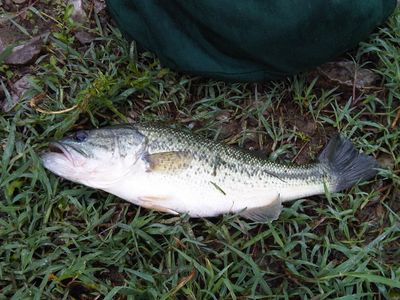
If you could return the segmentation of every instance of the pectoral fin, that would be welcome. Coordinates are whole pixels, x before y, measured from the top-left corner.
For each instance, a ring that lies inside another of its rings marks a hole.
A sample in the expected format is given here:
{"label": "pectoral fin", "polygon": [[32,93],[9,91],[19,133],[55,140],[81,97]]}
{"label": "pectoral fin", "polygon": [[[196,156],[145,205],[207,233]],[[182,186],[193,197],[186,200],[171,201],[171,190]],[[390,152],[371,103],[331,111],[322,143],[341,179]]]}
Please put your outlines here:
{"label": "pectoral fin", "polygon": [[148,167],[147,172],[174,172],[181,171],[188,168],[193,158],[191,154],[187,152],[181,151],[175,151],[171,152],[162,152],[158,153],[148,154],[145,157],[146,163],[147,161]]}
{"label": "pectoral fin", "polygon": [[279,194],[277,198],[277,199],[265,206],[258,207],[244,210],[244,211],[240,213],[241,216],[256,222],[262,222],[260,223],[271,222],[279,217],[283,207],[280,198]]}

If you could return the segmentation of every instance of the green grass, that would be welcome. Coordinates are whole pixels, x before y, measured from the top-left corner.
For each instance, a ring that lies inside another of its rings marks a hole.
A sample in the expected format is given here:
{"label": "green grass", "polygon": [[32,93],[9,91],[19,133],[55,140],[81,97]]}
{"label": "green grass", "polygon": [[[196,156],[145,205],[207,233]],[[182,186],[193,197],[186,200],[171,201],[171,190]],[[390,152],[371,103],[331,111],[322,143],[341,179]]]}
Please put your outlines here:
{"label": "green grass", "polygon": [[[46,51],[30,68],[32,87],[10,113],[0,114],[0,299],[155,299],[292,299],[400,299],[400,122],[393,126],[400,103],[400,10],[376,33],[352,55],[359,66],[366,65],[382,78],[376,89],[357,92],[357,102],[340,86],[321,87],[322,79],[307,73],[282,81],[260,84],[229,84],[175,73],[163,68],[152,54],[138,52],[134,44],[127,43],[115,28],[102,22],[96,14],[87,29],[97,38],[90,46],[82,47],[75,40],[68,10],[59,4],[53,12],[52,31]],[[206,135],[210,138],[266,153],[271,160],[309,162],[316,156],[331,135],[338,131],[352,140],[358,148],[377,157],[385,167],[376,179],[347,191],[326,197],[313,197],[288,203],[279,219],[271,224],[255,224],[232,215],[209,219],[191,219],[162,214],[139,208],[111,195],[62,180],[44,170],[38,157],[49,141],[60,137],[70,130],[123,122],[129,120],[153,120]],[[4,87],[18,75],[19,69],[2,67],[1,82]],[[32,19],[50,20],[39,8],[29,8]],[[42,92],[44,97],[31,108],[30,100]],[[44,112],[69,111],[58,114],[39,112],[38,107]],[[27,25],[22,24],[21,31],[29,31]],[[19,20],[16,16],[12,21],[18,25]]]}

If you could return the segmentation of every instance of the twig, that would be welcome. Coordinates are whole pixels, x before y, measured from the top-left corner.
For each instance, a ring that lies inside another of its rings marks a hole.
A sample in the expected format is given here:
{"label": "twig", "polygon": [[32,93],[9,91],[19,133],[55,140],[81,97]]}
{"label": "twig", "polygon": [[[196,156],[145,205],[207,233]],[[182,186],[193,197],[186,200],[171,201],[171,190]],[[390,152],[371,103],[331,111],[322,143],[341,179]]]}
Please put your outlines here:
{"label": "twig", "polygon": [[356,99],[356,88],[357,72],[357,66],[355,66],[354,71],[355,69],[354,74],[353,82],[352,91],[352,95],[353,99],[352,100],[353,104],[356,104],[357,100]]}
{"label": "twig", "polygon": [[35,97],[32,97],[29,103],[29,105],[33,108],[35,108],[36,107],[38,102],[43,99],[46,94],[47,93],[43,92],[39,94],[34,96]]}
{"label": "twig", "polygon": [[29,104],[32,108],[41,113],[48,114],[62,114],[73,110],[77,108],[78,107],[78,103],[73,106],[72,107],[57,111],[47,111],[38,107],[38,102],[42,100],[46,94],[43,92],[33,97],[29,102]]}
{"label": "twig", "polygon": [[194,268],[191,273],[187,276],[181,279],[178,283],[178,284],[170,293],[171,296],[174,295],[190,281],[194,278],[196,274],[196,270]]}
{"label": "twig", "polygon": [[391,125],[391,128],[394,129],[395,129],[395,128],[397,125],[400,119],[400,105],[397,109],[397,113],[395,119]]}
{"label": "twig", "polygon": [[90,6],[87,18],[88,18],[89,21],[91,18],[92,12],[93,14],[94,7],[94,3],[92,0],[89,5],[90,5]]}
{"label": "twig", "polygon": [[299,156],[304,150],[307,145],[308,145],[310,141],[307,141],[301,148],[294,158],[292,159],[292,163],[296,161],[296,160]]}
{"label": "twig", "polygon": [[48,114],[62,114],[73,110],[77,108],[78,106],[77,104],[69,108],[63,110],[57,111],[46,111],[42,109],[38,108],[34,108],[37,109],[35,110],[41,113]]}

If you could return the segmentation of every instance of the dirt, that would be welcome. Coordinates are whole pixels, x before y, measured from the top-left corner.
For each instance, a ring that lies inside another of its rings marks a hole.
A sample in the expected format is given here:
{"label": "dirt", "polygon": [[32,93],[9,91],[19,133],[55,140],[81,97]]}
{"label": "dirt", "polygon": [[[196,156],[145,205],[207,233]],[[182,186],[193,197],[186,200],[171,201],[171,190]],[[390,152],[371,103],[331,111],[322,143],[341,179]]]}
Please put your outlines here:
{"label": "dirt", "polygon": [[[0,78],[3,82],[8,92],[11,96],[12,102],[6,99],[6,94],[1,88],[0,93],[0,109],[7,111],[13,107],[22,97],[21,90],[18,85],[24,77],[34,72],[36,66],[33,64],[40,54],[45,54],[48,50],[45,46],[48,36],[61,30],[60,25],[64,21],[59,19],[63,12],[56,10],[63,9],[64,1],[55,0],[61,4],[53,3],[50,6],[48,0],[21,0],[17,1],[9,0],[5,0],[4,3],[0,1],[0,54],[4,50],[13,52],[6,55],[5,64],[0,70]],[[92,0],[90,1],[84,1],[84,8],[88,13],[85,20],[79,20],[91,24],[85,24],[89,27],[97,26],[93,17],[94,10],[99,14],[99,19],[104,26],[110,20],[106,13],[104,1],[98,0]],[[79,49],[84,51],[93,40],[95,38],[89,33],[77,26],[73,31],[77,42],[84,46]],[[35,10],[41,12],[42,17],[34,13],[29,7],[34,7]],[[18,23],[19,27],[12,22]]]}
{"label": "dirt", "polygon": [[[298,164],[308,163],[315,159],[322,148],[337,131],[334,127],[325,126],[323,127],[314,121],[313,117],[309,114],[299,114],[299,107],[288,93],[281,103],[275,116],[285,121],[280,125],[296,130],[299,138],[289,143],[294,143],[299,150],[297,154],[287,158]],[[338,85],[338,102],[343,101],[351,96],[356,99],[362,95],[364,88],[372,89],[380,86],[381,78],[370,76],[372,74],[367,70],[359,73],[357,78],[351,77],[355,73],[351,66],[340,64],[330,64],[329,71],[320,69],[315,70],[320,77],[316,84],[317,87],[326,88]],[[56,24],[50,21],[46,22],[34,15],[30,16],[26,8],[34,2],[36,9],[52,15],[52,6],[45,3],[48,1],[35,1],[29,0],[17,5],[9,1],[3,7],[7,12],[18,16],[18,21],[33,37],[49,29],[56,30]],[[222,124],[219,138],[234,141],[234,136],[242,130],[244,120],[232,120],[230,112],[222,112],[215,118]],[[250,118],[245,121],[250,133],[244,144],[244,148],[266,152],[272,151],[273,141],[268,139],[261,149],[256,130],[259,125],[257,120]],[[0,19],[0,39],[5,46],[28,38],[13,25]],[[374,219],[382,221],[382,205],[378,200],[360,211],[357,216],[361,221]],[[90,299],[90,289],[78,282],[67,281],[63,283],[71,290],[71,295],[79,299]],[[124,281],[124,274],[118,272],[118,268],[109,268],[107,271],[97,274],[98,278],[111,281],[114,286],[121,285]],[[13,78],[5,80],[11,89],[11,85],[30,72],[30,65],[26,66],[16,66],[10,67],[14,74]],[[103,224],[104,227],[99,228],[99,234],[112,227],[114,223],[118,222],[127,203],[117,208],[109,224]],[[91,42],[93,37],[88,33],[78,30],[75,36],[81,44],[86,45]],[[102,1],[88,1],[87,11],[89,16],[96,10],[102,10]],[[386,249],[384,254],[393,259],[393,253],[400,246],[398,242],[393,242],[392,246]],[[270,269],[282,274],[286,273],[285,267],[281,264],[269,265]],[[101,17],[102,24],[106,24],[110,20],[104,13]],[[315,215],[316,204],[312,209],[306,208],[308,215]],[[196,128],[205,125],[197,121],[189,120]],[[128,217],[133,218],[136,211],[132,207],[128,213]],[[314,229],[316,233],[325,226],[322,219],[321,228]],[[309,81],[311,82],[316,73],[311,72]],[[371,238],[376,237],[376,232],[371,232]],[[274,283],[279,284],[281,280],[278,277]],[[387,164],[393,164],[390,160],[386,159]],[[3,80],[5,76],[0,73]],[[256,253],[261,250],[255,249]],[[264,90],[261,85],[260,90]],[[294,283],[297,278],[293,278]]]}

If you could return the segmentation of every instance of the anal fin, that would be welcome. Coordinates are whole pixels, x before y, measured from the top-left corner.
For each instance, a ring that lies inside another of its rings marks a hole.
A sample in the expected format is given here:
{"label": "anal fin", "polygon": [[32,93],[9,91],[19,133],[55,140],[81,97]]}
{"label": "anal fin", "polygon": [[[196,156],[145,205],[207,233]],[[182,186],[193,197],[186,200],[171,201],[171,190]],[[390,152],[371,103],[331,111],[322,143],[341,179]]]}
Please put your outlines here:
{"label": "anal fin", "polygon": [[265,223],[266,222],[271,222],[277,219],[279,216],[283,208],[282,203],[280,199],[280,195],[278,194],[277,198],[272,202],[268,205],[244,210],[244,211],[239,213],[239,215],[243,217],[251,220],[255,222]]}
{"label": "anal fin", "polygon": [[144,196],[139,198],[140,202],[140,206],[144,207],[145,208],[154,210],[167,213],[173,214],[177,214],[179,213],[175,211],[162,205],[162,202],[164,202],[169,199],[167,197],[151,196]]}

